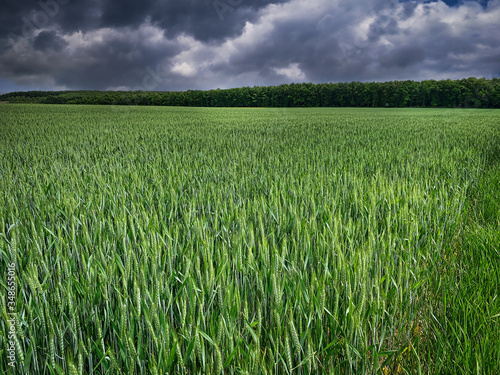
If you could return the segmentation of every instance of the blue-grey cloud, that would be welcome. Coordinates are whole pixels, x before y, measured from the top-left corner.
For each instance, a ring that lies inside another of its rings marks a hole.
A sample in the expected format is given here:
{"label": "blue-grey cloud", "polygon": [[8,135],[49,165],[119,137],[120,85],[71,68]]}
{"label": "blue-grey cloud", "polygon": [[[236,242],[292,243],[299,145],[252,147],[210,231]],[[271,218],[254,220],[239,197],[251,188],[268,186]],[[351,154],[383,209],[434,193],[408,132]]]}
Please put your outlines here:
{"label": "blue-grey cloud", "polygon": [[458,78],[472,76],[490,77],[500,74],[500,40],[497,23],[500,18],[500,0],[480,1],[427,1],[361,0],[350,2],[335,0],[196,0],[176,1],[90,0],[84,3],[73,0],[41,0],[36,3],[5,0],[0,18],[0,83],[9,82],[9,86],[79,89],[129,89],[176,90],[276,84],[301,81],[320,82],[393,80],[398,79]]}
{"label": "blue-grey cloud", "polygon": [[53,31],[42,31],[35,37],[33,45],[36,50],[47,51],[51,50],[57,52],[62,51],[68,44],[63,38],[58,35]]}

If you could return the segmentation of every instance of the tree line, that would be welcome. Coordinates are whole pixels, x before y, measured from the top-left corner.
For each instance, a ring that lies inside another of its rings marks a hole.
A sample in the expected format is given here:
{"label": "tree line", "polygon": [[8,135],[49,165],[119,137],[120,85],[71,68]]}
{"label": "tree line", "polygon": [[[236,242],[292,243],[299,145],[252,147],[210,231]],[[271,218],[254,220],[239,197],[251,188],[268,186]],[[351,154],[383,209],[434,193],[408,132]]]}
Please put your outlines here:
{"label": "tree line", "polygon": [[328,83],[314,84],[310,83],[284,84],[277,86],[261,86],[211,90],[165,91],[40,91],[16,92],[0,95],[0,101],[8,101],[12,103],[75,104],[177,106],[216,107],[438,107],[461,108],[500,108],[500,78],[487,79],[471,77],[459,80],[440,80],[373,82]]}

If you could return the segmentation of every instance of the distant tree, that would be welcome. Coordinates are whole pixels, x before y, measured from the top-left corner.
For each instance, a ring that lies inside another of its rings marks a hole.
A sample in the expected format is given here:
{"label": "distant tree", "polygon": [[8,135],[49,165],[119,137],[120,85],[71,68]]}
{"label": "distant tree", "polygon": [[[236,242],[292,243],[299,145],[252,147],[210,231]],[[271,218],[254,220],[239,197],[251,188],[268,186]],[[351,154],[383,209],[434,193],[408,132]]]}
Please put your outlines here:
{"label": "distant tree", "polygon": [[196,90],[163,92],[131,91],[40,91],[16,92],[0,95],[0,101],[8,101],[14,103],[79,104],[155,105],[178,106],[258,107],[398,107],[433,107],[500,108],[500,78],[489,79],[472,77],[459,80],[427,80],[419,82],[410,81],[331,83],[314,84],[310,83],[288,84],[268,87],[260,86],[235,88],[224,90],[219,89],[206,91]]}

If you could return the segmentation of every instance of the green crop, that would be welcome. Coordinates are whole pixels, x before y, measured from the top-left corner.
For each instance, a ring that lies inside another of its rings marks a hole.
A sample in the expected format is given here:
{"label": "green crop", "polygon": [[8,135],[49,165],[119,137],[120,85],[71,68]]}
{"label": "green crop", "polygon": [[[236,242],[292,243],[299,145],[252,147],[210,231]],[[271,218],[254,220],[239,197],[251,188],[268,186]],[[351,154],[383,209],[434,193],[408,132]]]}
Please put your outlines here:
{"label": "green crop", "polygon": [[[348,109],[248,109],[141,107],[5,105],[0,107],[0,238],[2,290],[6,294],[7,264],[16,263],[16,368],[18,373],[43,374],[136,374],[219,374],[398,373],[469,368],[454,362],[450,336],[458,327],[451,325],[446,291],[457,279],[451,254],[459,253],[470,218],[471,194],[487,184],[482,178],[499,146],[500,118],[496,110]],[[1,299],[0,370],[10,372],[7,357],[7,297]],[[472,360],[483,371],[498,370],[498,349],[480,358],[465,349],[462,364]],[[477,327],[489,346],[498,346],[498,315]],[[497,291],[487,292],[481,306],[499,307]],[[499,206],[482,199],[494,226]],[[498,285],[498,273],[486,281]],[[487,232],[491,243],[496,232]],[[484,316],[500,313],[493,309]]]}

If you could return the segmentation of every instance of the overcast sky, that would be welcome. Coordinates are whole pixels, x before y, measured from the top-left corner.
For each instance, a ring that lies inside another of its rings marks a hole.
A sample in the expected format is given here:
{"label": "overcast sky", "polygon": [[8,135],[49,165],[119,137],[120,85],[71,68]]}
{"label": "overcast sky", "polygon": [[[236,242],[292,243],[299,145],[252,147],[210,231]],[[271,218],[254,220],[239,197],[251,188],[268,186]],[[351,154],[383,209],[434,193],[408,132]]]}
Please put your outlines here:
{"label": "overcast sky", "polygon": [[440,79],[471,77],[495,77],[500,75],[500,0],[461,1],[334,0],[42,0],[2,0],[0,19],[0,92],[37,89],[158,90],[177,90],[223,88],[301,82],[332,82]]}

